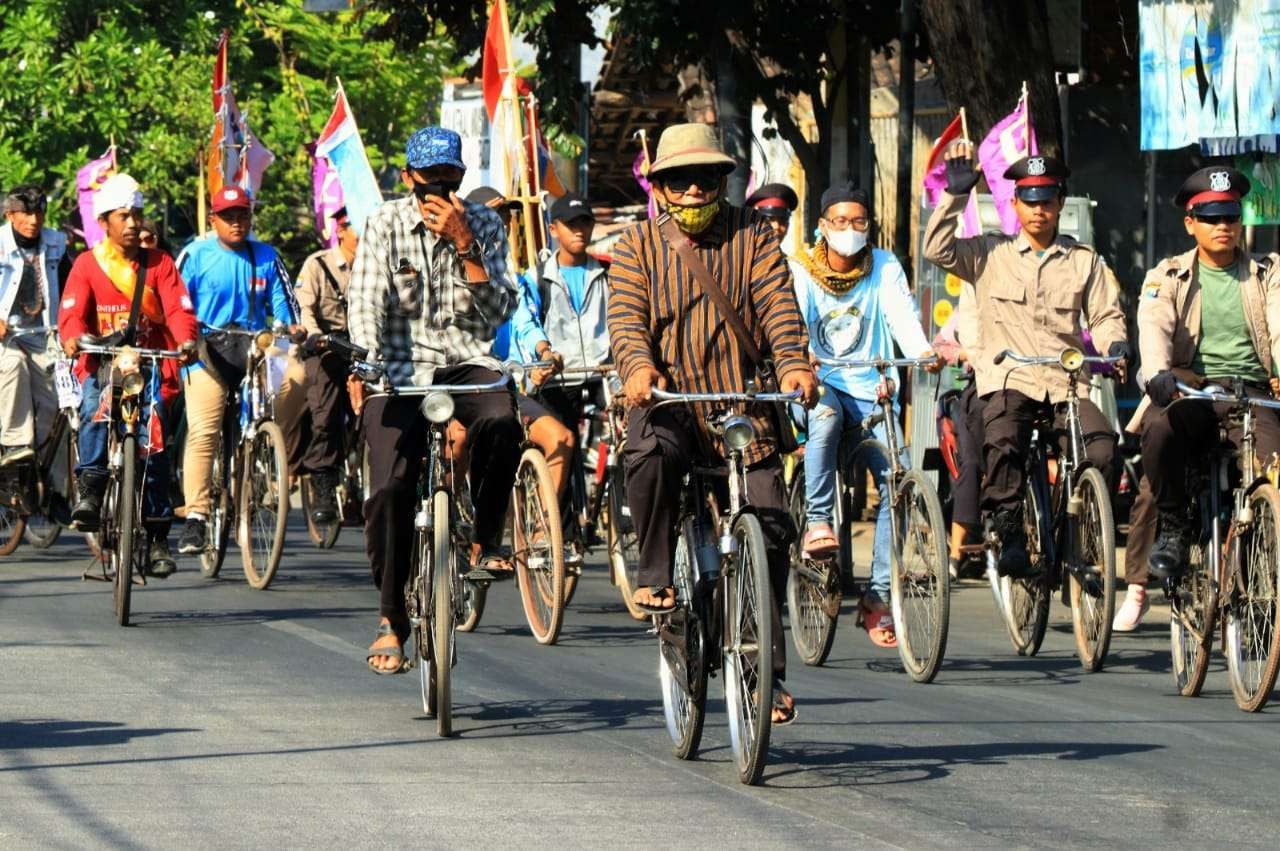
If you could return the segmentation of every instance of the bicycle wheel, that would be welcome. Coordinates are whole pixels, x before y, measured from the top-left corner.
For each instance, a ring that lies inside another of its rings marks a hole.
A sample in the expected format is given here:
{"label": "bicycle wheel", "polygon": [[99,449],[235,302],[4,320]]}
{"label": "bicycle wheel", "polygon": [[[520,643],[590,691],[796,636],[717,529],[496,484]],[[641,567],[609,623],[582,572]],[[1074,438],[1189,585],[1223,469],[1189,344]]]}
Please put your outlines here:
{"label": "bicycle wheel", "polygon": [[516,475],[513,498],[513,537],[515,548],[514,558],[523,607],[532,635],[540,645],[555,644],[563,622],[565,569],[563,558],[562,533],[557,494],[544,458],[539,448],[531,448],[524,451]]}
{"label": "bicycle wheel", "polygon": [[1077,538],[1073,548],[1079,563],[1069,568],[1069,592],[1077,654],[1084,669],[1089,672],[1097,672],[1103,668],[1111,639],[1116,587],[1114,517],[1109,493],[1104,479],[1098,470],[1091,468],[1084,470],[1077,486],[1078,508],[1072,524]]}
{"label": "bicycle wheel", "polygon": [[27,519],[10,506],[0,506],[0,557],[11,555],[18,547],[23,540]]}
{"label": "bicycle wheel", "polygon": [[1188,698],[1200,695],[1206,675],[1212,648],[1218,608],[1219,590],[1213,575],[1213,565],[1206,555],[1209,549],[1207,533],[1205,537],[1192,543],[1189,549],[1188,568],[1175,586],[1171,596],[1170,636],[1171,640],[1172,669],[1179,694]]}
{"label": "bicycle wheel", "polygon": [[[834,640],[841,596],[839,578],[835,575],[837,560],[829,559],[819,563],[808,560],[803,557],[801,535],[798,534],[790,546],[790,569],[787,581],[787,604],[792,640],[798,654],[808,666],[821,666],[828,656]],[[791,487],[790,514],[797,530],[805,529],[805,479],[802,468],[794,476]]]}
{"label": "bicycle wheel", "polygon": [[407,614],[413,631],[409,643],[413,653],[412,662],[419,672],[420,692],[424,714],[430,719],[436,716],[436,684],[431,646],[431,623],[430,570],[433,539],[420,528],[415,530],[415,542],[409,577],[406,582],[405,593]]}
{"label": "bicycle wheel", "polygon": [[441,490],[433,494],[432,529],[432,670],[430,678],[434,680],[435,712],[438,736],[445,737],[452,735],[451,677],[454,634],[454,581],[456,574],[455,555],[451,550],[451,516],[449,494]]}
{"label": "bicycle wheel", "polygon": [[[311,480],[310,476],[303,476],[299,490],[301,507],[306,523],[309,536],[314,545],[321,549],[331,549],[335,544],[341,529],[341,519],[336,519],[327,523],[317,524],[312,516],[312,506],[313,502]],[[343,498],[339,492],[339,499]]]}
{"label": "bicycle wheel", "polygon": [[697,752],[704,727],[706,692],[708,674],[705,627],[699,615],[695,599],[698,575],[694,561],[693,518],[686,518],[681,522],[673,562],[673,581],[677,596],[677,608],[659,620],[659,672],[666,726],[673,743],[673,754],[680,759],[691,759]]}
{"label": "bicycle wheel", "polygon": [[268,587],[278,569],[283,550],[288,512],[288,464],[283,435],[278,425],[270,421],[261,422],[245,455],[240,504],[241,526],[247,537],[241,553],[246,578],[251,587],[262,591]]}
{"label": "bicycle wheel", "polygon": [[738,546],[734,566],[725,578],[723,654],[725,699],[730,728],[731,745],[741,782],[750,786],[758,782],[766,762],[771,727],[773,634],[771,615],[772,597],[764,538],[759,521],[753,514],[742,514],[735,519],[731,530]]}
{"label": "bicycle wheel", "polygon": [[[58,539],[63,529],[61,525],[53,522],[44,515],[51,494],[58,492],[47,474],[40,486],[40,501],[42,509],[39,513],[28,518],[24,536],[25,541],[36,549],[49,549]],[[62,484],[70,504],[74,505],[76,492],[73,471],[77,462],[75,442],[67,428],[66,414],[60,412],[48,440],[61,441],[61,447],[48,458],[43,457],[47,443],[41,450],[42,464],[47,463],[50,467],[55,466],[58,454],[66,454],[66,476]]]}
{"label": "bicycle wheel", "polygon": [[1041,501],[1035,481],[1027,481],[1024,499],[1024,519],[1029,559],[1033,565],[1039,565],[1039,575],[1032,579],[999,578],[998,592],[1006,627],[1017,654],[1023,656],[1032,656],[1037,653],[1043,640],[1047,624],[1051,592],[1049,585],[1049,566],[1046,562],[1046,549],[1048,538],[1041,513]]}
{"label": "bicycle wheel", "polygon": [[108,536],[114,539],[115,546],[111,553],[111,563],[114,570],[114,605],[117,622],[120,626],[128,626],[130,613],[133,567],[135,560],[135,533],[138,520],[136,510],[138,506],[136,476],[137,452],[135,435],[126,434],[121,441],[122,462],[120,476],[115,485],[114,512],[104,512],[104,523],[114,523],[117,527],[114,535]]}
{"label": "bicycle wheel", "polygon": [[1231,581],[1227,583],[1229,604],[1226,608],[1225,650],[1233,694],[1238,707],[1247,712],[1257,712],[1267,704],[1280,666],[1280,620],[1277,616],[1277,571],[1280,564],[1280,494],[1272,484],[1264,482],[1254,487],[1247,500],[1253,519],[1232,546],[1228,557],[1232,559]]}
{"label": "bicycle wheel", "polygon": [[206,547],[200,554],[201,573],[207,578],[217,578],[224,561],[229,543],[231,527],[235,524],[236,513],[233,509],[233,501],[230,484],[233,480],[229,467],[225,439],[220,439],[214,455],[211,475],[210,514],[206,524],[207,534]]}
{"label": "bicycle wheel", "polygon": [[629,613],[635,619],[642,622],[651,616],[637,607],[632,602],[635,591],[638,587],[639,558],[638,541],[631,519],[622,480],[621,468],[616,468],[617,472],[611,474],[606,484],[608,488],[605,522],[610,569],[613,582],[618,588]]}
{"label": "bicycle wheel", "polygon": [[929,683],[936,675],[945,653],[949,621],[949,576],[946,532],[936,491],[921,472],[910,469],[898,483],[893,504],[891,601],[900,658],[908,675],[916,682]]}
{"label": "bicycle wheel", "polygon": [[472,632],[479,624],[485,608],[489,583],[463,580],[460,618],[456,626],[457,632]]}

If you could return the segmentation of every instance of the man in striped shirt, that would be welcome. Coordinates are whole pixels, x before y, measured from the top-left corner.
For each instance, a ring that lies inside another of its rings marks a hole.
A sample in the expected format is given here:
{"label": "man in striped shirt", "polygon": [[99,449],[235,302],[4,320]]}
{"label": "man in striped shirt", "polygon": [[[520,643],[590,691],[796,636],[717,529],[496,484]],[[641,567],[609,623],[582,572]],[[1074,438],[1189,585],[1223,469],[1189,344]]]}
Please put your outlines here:
{"label": "man in striped shirt", "polygon": [[[608,321],[613,353],[625,385],[629,411],[625,455],[627,494],[640,545],[639,587],[633,599],[640,608],[659,612],[673,609],[675,598],[671,580],[681,478],[698,458],[725,456],[724,442],[707,428],[712,406],[652,408],[652,387],[668,388],[688,393],[743,392],[756,376],[756,368],[720,312],[661,233],[656,220],[629,229],[614,248]],[[700,124],[670,126],[662,135],[650,173],[656,199],[737,309],[759,349],[774,359],[782,392],[800,391],[806,406],[817,400],[817,380],[807,358],[808,340],[778,236],[757,213],[721,202],[724,180],[736,165],[722,150],[711,126]],[[758,439],[746,450],[748,502],[757,509],[766,536],[773,589],[775,691],[782,705],[775,705],[774,723],[788,723],[794,716],[794,702],[780,685],[786,670],[779,611],[789,564],[788,547],[795,534],[787,509],[781,459],[777,450],[777,425],[767,408],[750,409]]]}

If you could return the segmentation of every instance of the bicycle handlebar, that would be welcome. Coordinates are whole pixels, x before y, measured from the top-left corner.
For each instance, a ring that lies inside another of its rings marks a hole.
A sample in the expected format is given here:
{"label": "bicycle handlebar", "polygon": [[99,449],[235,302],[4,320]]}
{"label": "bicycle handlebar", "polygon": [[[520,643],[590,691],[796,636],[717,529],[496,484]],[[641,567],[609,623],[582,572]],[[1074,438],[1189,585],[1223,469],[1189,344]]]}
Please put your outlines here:
{"label": "bicycle handlebar", "polygon": [[1182,382],[1176,382],[1176,386],[1184,399],[1190,399],[1237,405],[1246,405],[1276,410],[1280,410],[1280,400],[1232,395],[1218,385],[1211,385],[1207,388],[1201,389],[1194,388]]}
{"label": "bicycle handlebar", "polygon": [[184,356],[184,352],[177,350],[147,349],[124,346],[115,346],[92,343],[82,343],[79,347],[77,354],[84,354],[114,357],[123,354],[133,354],[141,358],[154,359],[178,359]]}
{"label": "bicycle handlebar", "polygon": [[381,396],[423,396],[436,392],[441,392],[453,395],[470,395],[507,389],[511,375],[505,368],[499,370],[500,378],[492,383],[460,385],[445,385],[439,384],[421,385],[387,386],[370,395],[370,398]]}
{"label": "bicycle handlebar", "polygon": [[932,357],[910,358],[898,358],[857,360],[837,358],[817,358],[818,364],[840,368],[874,368],[878,370],[885,370],[898,367],[922,367],[937,362],[937,356]]}
{"label": "bicycle handlebar", "polygon": [[788,402],[799,401],[802,393],[798,390],[787,393],[699,393],[689,394],[668,392],[654,387],[651,391],[653,398],[662,403],[676,403],[680,402],[703,403],[726,402]]}
{"label": "bicycle handlebar", "polygon": [[[1067,366],[1064,362],[1064,356],[1080,350],[1068,348],[1058,355],[1054,356],[1032,355],[1025,355],[1006,349],[997,354],[993,360],[994,365],[1000,365],[1007,359],[1017,362],[1019,366],[1034,365],[1057,365],[1068,371],[1076,371]],[[1086,364],[1104,364],[1113,365],[1122,361],[1124,357],[1096,356],[1087,356],[1080,353],[1079,365],[1075,369]]]}

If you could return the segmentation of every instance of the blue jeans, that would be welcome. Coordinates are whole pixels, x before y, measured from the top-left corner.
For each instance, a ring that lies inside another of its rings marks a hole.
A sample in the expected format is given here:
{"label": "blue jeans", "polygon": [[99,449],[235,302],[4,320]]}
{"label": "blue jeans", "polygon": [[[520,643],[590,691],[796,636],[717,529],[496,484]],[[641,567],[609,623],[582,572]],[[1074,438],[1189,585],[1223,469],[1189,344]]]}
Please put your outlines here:
{"label": "blue jeans", "polygon": [[[862,424],[867,417],[879,411],[874,401],[857,399],[827,384],[826,391],[813,410],[808,413],[805,458],[806,512],[808,524],[832,523],[837,481],[836,473],[841,439],[860,440],[865,436]],[[879,504],[874,537],[870,588],[881,600],[888,602],[890,598],[890,569],[891,501],[888,489],[889,461],[877,452],[866,459],[879,493]],[[886,443],[886,423],[881,423],[872,430],[872,436]],[[901,433],[894,417],[893,425],[900,447]]]}
{"label": "blue jeans", "polygon": [[[93,421],[100,404],[102,388],[96,373],[88,376],[83,383],[78,440],[79,462],[75,470],[77,477],[87,472],[103,475],[107,474],[109,434],[108,428],[117,424]],[[166,533],[173,514],[169,493],[169,467],[164,449],[140,457],[143,468],[143,505],[144,519],[164,522],[156,524],[158,533],[162,528]],[[160,381],[158,372],[153,371],[142,393],[142,410],[138,427],[139,445],[144,450],[152,433],[150,419],[153,414],[158,418],[158,431],[167,435],[164,420],[163,404],[160,400]],[[152,398],[157,400],[153,409]]]}

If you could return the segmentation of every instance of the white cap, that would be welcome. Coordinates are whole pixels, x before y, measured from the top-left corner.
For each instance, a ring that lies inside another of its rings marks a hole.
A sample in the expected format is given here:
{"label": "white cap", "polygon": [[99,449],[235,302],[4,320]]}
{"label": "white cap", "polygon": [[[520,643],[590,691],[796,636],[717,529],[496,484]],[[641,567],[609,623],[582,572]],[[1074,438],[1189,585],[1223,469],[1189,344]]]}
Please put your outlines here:
{"label": "white cap", "polygon": [[143,197],[138,183],[130,175],[118,173],[108,178],[95,193],[93,199],[93,210],[95,217],[101,217],[115,210],[141,208],[143,204]]}

